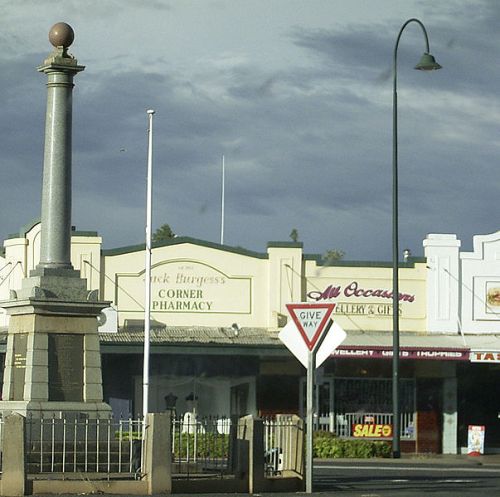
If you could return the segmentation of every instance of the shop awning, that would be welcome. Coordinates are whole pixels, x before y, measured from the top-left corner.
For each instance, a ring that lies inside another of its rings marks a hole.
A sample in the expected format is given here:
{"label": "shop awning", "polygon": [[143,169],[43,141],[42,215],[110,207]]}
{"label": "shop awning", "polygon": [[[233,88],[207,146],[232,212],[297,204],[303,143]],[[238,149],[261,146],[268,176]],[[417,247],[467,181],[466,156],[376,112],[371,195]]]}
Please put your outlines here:
{"label": "shop awning", "polygon": [[[400,334],[400,358],[418,360],[443,360],[485,362],[489,360],[493,362],[500,362],[500,335],[459,335],[435,334],[431,335],[415,334]],[[332,355],[333,357],[346,358],[361,358],[384,359],[392,358],[392,336],[391,332],[381,333],[348,332],[346,340]],[[487,352],[494,355],[477,355],[477,351]],[[486,360],[478,360],[486,356]]]}

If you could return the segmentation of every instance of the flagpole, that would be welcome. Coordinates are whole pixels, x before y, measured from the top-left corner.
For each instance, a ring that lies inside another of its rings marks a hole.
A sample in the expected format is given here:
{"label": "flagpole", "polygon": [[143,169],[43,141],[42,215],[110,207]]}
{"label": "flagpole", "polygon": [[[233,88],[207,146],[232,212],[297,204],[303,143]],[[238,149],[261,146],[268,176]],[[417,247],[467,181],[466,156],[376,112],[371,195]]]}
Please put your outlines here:
{"label": "flagpole", "polygon": [[152,157],[153,135],[153,120],[154,110],[147,110],[149,124],[148,131],[147,177],[147,196],[146,219],[146,240],[145,279],[145,294],[144,317],[144,347],[143,370],[143,417],[145,418],[148,413],[149,407],[149,370],[150,348],[150,319],[151,297],[151,264],[152,248],[151,244],[152,207]]}
{"label": "flagpole", "polygon": [[223,154],[222,157],[222,180],[221,203],[221,225],[220,244],[223,245],[224,243],[224,219],[225,211],[224,213],[225,207],[225,158]]}

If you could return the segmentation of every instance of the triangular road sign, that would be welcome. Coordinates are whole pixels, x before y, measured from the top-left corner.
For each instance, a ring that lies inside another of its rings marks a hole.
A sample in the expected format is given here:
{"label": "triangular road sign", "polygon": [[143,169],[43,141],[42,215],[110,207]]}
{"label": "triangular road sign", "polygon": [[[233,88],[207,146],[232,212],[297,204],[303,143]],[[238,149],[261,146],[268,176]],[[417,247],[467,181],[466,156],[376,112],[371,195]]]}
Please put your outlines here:
{"label": "triangular road sign", "polygon": [[[296,357],[307,370],[308,366],[308,358],[309,350],[294,322],[291,319],[280,332],[278,337],[295,357]],[[333,352],[346,338],[346,333],[337,323],[333,323],[330,319],[326,327],[325,336],[320,346],[317,347],[315,364],[316,368],[320,367],[326,359],[330,357]]]}
{"label": "triangular road sign", "polygon": [[312,351],[324,331],[327,330],[327,324],[335,307],[335,303],[301,303],[297,304],[285,304],[296,326],[309,350]]}

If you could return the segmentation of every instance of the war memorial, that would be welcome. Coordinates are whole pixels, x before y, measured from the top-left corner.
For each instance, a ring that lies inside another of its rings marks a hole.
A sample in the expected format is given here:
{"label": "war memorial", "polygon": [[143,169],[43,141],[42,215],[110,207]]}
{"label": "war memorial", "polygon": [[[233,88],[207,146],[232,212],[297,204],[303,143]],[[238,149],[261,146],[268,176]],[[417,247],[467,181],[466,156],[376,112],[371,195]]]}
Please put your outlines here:
{"label": "war memorial", "polygon": [[108,303],[97,301],[98,292],[88,291],[86,282],[74,268],[70,260],[71,240],[72,95],[74,76],[84,69],[68,51],[74,37],[72,29],[64,23],[58,23],[49,32],[49,40],[55,49],[37,70],[47,76],[47,101],[41,218],[42,224],[40,262],[22,282],[22,288],[11,291],[10,301],[2,303],[10,317],[5,366],[4,383],[0,411],[36,415],[63,412],[94,416],[111,410],[103,401],[99,343],[96,318]]}

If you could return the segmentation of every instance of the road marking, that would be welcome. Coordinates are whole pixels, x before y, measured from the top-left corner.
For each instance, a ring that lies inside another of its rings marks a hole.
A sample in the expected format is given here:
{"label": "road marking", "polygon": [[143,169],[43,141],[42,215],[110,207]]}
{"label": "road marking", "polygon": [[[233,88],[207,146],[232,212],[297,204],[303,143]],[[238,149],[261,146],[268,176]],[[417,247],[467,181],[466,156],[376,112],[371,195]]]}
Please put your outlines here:
{"label": "road marking", "polygon": [[390,471],[440,472],[445,472],[460,471],[488,473],[499,473],[499,468],[471,467],[440,467],[432,466],[434,467],[404,466],[400,465],[396,466],[354,466],[332,465],[317,465],[313,467],[315,470],[328,469],[349,470],[353,470],[357,471],[365,469],[367,470]]}
{"label": "road marking", "polygon": [[438,483],[473,483],[477,480],[467,479],[447,479],[443,480],[439,480]]}

